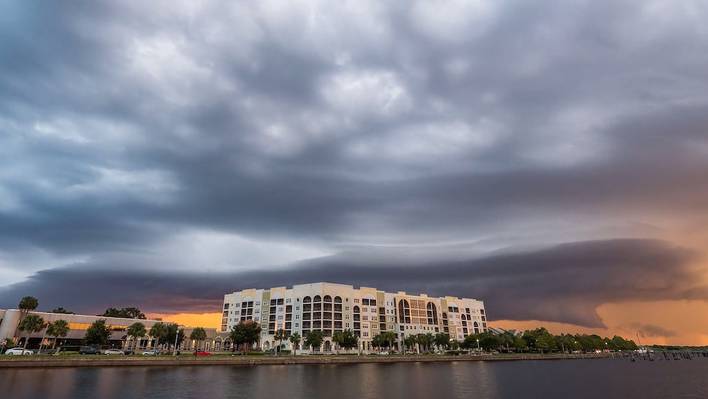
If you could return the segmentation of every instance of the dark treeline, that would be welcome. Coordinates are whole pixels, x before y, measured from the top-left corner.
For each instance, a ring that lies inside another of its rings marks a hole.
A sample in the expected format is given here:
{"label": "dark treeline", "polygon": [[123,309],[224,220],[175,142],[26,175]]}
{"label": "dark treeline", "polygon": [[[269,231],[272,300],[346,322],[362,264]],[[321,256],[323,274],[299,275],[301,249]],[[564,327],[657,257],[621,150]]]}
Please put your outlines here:
{"label": "dark treeline", "polygon": [[[596,335],[576,334],[569,334],[553,335],[546,329],[541,327],[533,330],[527,330],[521,333],[507,331],[499,334],[488,332],[468,335],[462,342],[452,339],[447,333],[427,334],[422,334],[406,337],[404,344],[408,350],[417,349],[424,352],[428,352],[435,349],[442,350],[456,350],[460,349],[508,352],[538,352],[542,353],[555,352],[593,352],[599,350],[635,350],[639,347],[632,341],[619,336],[609,338]],[[376,336],[374,340],[375,346],[388,347],[389,340]],[[380,345],[375,344],[380,341]]]}
{"label": "dark treeline", "polygon": [[477,334],[469,335],[461,345],[464,348],[471,349],[478,348],[486,350],[491,350],[525,352],[564,352],[575,351],[590,352],[600,350],[635,350],[639,348],[634,341],[618,336],[610,338],[597,335],[577,334],[567,334],[553,335],[546,329],[542,327],[532,330],[527,330],[520,334],[509,332],[495,334],[488,332]]}

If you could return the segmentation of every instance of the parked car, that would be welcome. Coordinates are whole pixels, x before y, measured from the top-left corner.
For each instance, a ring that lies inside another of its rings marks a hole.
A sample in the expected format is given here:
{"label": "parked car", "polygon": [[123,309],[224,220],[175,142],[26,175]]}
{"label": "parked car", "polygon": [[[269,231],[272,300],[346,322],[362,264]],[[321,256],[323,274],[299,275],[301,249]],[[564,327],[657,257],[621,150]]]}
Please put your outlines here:
{"label": "parked car", "polygon": [[103,351],[104,356],[105,355],[124,355],[124,353],[122,350],[116,349],[107,349]]}
{"label": "parked car", "polygon": [[91,346],[81,346],[79,350],[79,353],[83,355],[88,354],[92,355],[96,355],[101,354],[101,351],[99,347]]}
{"label": "parked car", "polygon": [[206,351],[195,351],[194,355],[197,356],[211,356],[211,353]]}
{"label": "parked car", "polygon": [[20,355],[31,355],[34,353],[30,350],[24,349],[21,347],[17,347],[9,349],[4,353],[7,355],[11,355],[15,356]]}
{"label": "parked car", "polygon": [[379,352],[378,355],[389,355],[389,352],[387,351],[381,351],[383,352]]}
{"label": "parked car", "polygon": [[161,353],[157,350],[149,350],[142,352],[142,355],[145,356],[156,356],[160,354]]}

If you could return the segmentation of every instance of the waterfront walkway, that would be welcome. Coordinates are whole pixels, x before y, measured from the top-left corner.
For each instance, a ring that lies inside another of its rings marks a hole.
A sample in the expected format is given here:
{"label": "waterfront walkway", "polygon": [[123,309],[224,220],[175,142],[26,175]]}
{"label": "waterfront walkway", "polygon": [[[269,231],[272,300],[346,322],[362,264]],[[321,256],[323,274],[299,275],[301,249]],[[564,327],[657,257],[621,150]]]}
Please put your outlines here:
{"label": "waterfront walkway", "polygon": [[149,357],[143,356],[108,356],[104,355],[62,356],[19,356],[15,357],[3,356],[0,360],[0,368],[35,368],[58,367],[113,367],[136,366],[177,366],[218,365],[241,366],[273,365],[322,364],[388,363],[413,362],[448,362],[471,361],[503,361],[536,360],[591,359],[611,357],[607,354],[505,354],[503,355],[460,355],[456,356],[440,355],[379,356],[375,355],[362,356],[352,355],[269,356],[239,355],[218,355],[196,358],[190,355]]}

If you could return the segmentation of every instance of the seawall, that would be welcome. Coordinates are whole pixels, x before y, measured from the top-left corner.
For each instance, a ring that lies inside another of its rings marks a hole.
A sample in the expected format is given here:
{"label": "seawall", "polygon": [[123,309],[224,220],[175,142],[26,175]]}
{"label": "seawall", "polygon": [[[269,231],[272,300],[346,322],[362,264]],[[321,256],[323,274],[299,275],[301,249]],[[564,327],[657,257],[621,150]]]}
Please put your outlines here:
{"label": "seawall", "polygon": [[39,357],[35,358],[21,357],[0,359],[0,368],[41,368],[64,367],[139,367],[154,366],[160,367],[185,366],[213,366],[217,365],[232,366],[285,365],[306,365],[376,363],[431,362],[490,361],[558,360],[585,359],[595,359],[611,357],[607,354],[516,354],[512,355],[487,355],[471,356],[467,355],[453,356],[428,355],[408,356],[367,356],[345,355],[313,356],[218,356],[199,358],[194,358],[189,356],[148,358],[144,357],[108,357],[104,355],[73,357]]}

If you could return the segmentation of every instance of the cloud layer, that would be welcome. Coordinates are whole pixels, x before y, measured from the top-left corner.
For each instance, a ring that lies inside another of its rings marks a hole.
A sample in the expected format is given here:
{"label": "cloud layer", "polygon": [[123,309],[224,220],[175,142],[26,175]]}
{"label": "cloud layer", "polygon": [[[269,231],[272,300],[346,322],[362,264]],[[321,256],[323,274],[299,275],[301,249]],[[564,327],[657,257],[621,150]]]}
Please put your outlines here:
{"label": "cloud layer", "polygon": [[[267,2],[122,2],[118,4],[5,4],[0,11],[0,224],[1,306],[12,306],[18,295],[33,293],[52,303],[89,309],[141,297],[156,311],[206,310],[244,283],[286,285],[311,279],[349,281],[395,289],[473,295],[485,299],[496,318],[553,320],[598,325],[593,307],[610,300],[704,298],[706,275],[702,267],[708,197],[708,55],[707,7],[701,2],[628,1],[494,2],[462,2]],[[83,285],[81,299],[52,285],[53,280]]]}
{"label": "cloud layer", "polygon": [[[708,286],[697,283],[706,270],[690,267],[696,253],[660,241],[642,240],[608,240],[564,244],[548,248],[517,253],[500,253],[474,259],[421,259],[399,250],[372,250],[365,252],[352,252],[298,263],[290,267],[256,271],[208,273],[203,275],[183,272],[177,273],[150,270],[149,264],[137,271],[131,271],[119,264],[104,265],[94,264],[43,271],[0,292],[1,298],[17,298],[27,292],[41,292],[45,301],[88,312],[117,304],[142,304],[144,310],[157,313],[172,312],[210,312],[220,308],[223,294],[250,287],[268,287],[318,281],[349,283],[358,286],[371,286],[395,292],[403,288],[414,294],[422,292],[432,295],[455,295],[483,298],[494,311],[489,315],[495,319],[519,320],[532,319],[571,323],[589,327],[602,327],[595,308],[605,303],[632,300],[708,299],[708,295],[694,293],[696,288],[707,290]],[[66,287],[82,287],[82,296],[67,295]],[[640,326],[648,334],[657,334],[657,326]],[[89,303],[85,302],[86,297],[94,299]]]}

